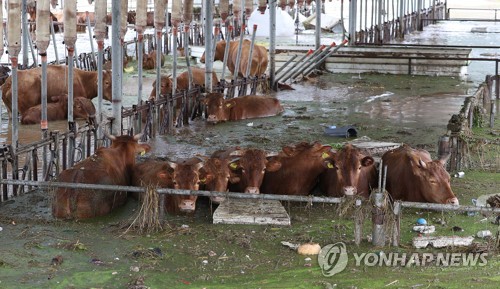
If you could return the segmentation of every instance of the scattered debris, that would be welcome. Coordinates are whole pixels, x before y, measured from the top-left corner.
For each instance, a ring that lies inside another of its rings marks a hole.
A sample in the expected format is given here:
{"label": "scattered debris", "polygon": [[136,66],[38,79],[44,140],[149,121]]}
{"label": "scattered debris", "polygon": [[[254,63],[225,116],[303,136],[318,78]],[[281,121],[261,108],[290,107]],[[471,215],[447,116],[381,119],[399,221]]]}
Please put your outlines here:
{"label": "scattered debris", "polygon": [[449,246],[470,246],[475,237],[469,236],[470,237],[447,236],[435,236],[431,237],[427,236],[422,236],[420,237],[414,237],[412,243],[415,248],[425,248],[429,245],[435,248],[441,248]]}
{"label": "scattered debris", "polygon": [[321,251],[321,247],[319,244],[315,243],[304,243],[306,244],[302,244],[297,248],[297,252],[302,255],[317,255]]}
{"label": "scattered debris", "polygon": [[131,254],[133,258],[141,258],[139,257],[148,258],[159,258],[163,257],[163,254],[160,248],[156,247],[155,248],[151,248],[142,250],[138,250],[131,253],[133,254]]}
{"label": "scattered debris", "polygon": [[477,232],[476,236],[480,238],[484,238],[491,237],[492,234],[491,231],[487,230],[483,230],[478,232]]}
{"label": "scattered debris", "polygon": [[106,264],[102,261],[98,259],[94,258],[90,260],[91,263],[97,265],[103,265]]}
{"label": "scattered debris", "polygon": [[281,244],[288,247],[293,250],[297,250],[299,246],[299,244],[294,244],[289,242],[283,241],[282,240]]}
{"label": "scattered debris", "polygon": [[209,251],[208,255],[211,257],[213,257],[217,255],[218,254],[213,251]]}
{"label": "scattered debris", "polygon": [[427,221],[423,218],[418,218],[416,224],[419,225],[427,225]]}
{"label": "scattered debris", "polygon": [[458,172],[453,176],[456,178],[463,178],[465,174],[465,173],[461,171],[462,172]]}
{"label": "scattered debris", "polygon": [[51,263],[51,265],[56,266],[58,266],[62,264],[63,262],[63,257],[60,255],[55,256],[57,257],[52,258]]}
{"label": "scattered debris", "polygon": [[131,266],[130,269],[130,271],[135,272],[139,272],[139,270],[140,270],[138,266]]}
{"label": "scattered debris", "polygon": [[500,194],[499,194],[492,196],[487,199],[486,202],[489,205],[493,208],[500,208]]}
{"label": "scattered debris", "polygon": [[435,231],[435,226],[431,225],[432,226],[420,225],[419,226],[415,226],[413,227],[413,231],[418,232],[422,234],[427,234],[434,233]]}
{"label": "scattered debris", "polygon": [[144,282],[144,276],[139,276],[135,281],[131,282],[131,285],[129,282],[129,287],[128,285],[127,289],[146,289],[151,287],[146,286]]}

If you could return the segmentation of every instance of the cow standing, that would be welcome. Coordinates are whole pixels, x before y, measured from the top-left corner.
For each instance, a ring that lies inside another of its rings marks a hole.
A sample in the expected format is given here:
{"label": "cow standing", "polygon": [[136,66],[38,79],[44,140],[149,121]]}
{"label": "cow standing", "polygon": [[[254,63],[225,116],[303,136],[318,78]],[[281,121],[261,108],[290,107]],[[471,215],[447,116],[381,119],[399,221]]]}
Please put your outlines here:
{"label": "cow standing", "polygon": [[281,163],[281,168],[273,172],[266,172],[261,186],[260,191],[265,194],[296,195],[308,195],[313,189],[317,183],[319,175],[326,170],[324,163],[325,160],[331,157],[331,146],[325,146],[318,142],[310,144],[306,142],[302,142],[293,147],[289,146],[283,147],[282,152],[274,158]]}
{"label": "cow standing", "polygon": [[[191,69],[192,75],[192,85],[205,86],[205,69],[192,67]],[[164,95],[172,92],[173,82],[171,76],[161,76],[160,81],[160,95]],[[178,91],[183,90],[187,90],[189,87],[189,75],[187,70],[177,76],[177,84],[176,88]],[[150,94],[150,100],[156,98],[156,79],[152,85],[153,88]],[[212,76],[213,80],[212,85],[214,89],[218,82],[217,76],[215,72],[212,72]]]}
{"label": "cow standing", "polygon": [[[64,120],[68,118],[68,97],[66,94],[59,96],[53,96],[51,100],[57,102],[49,103],[47,105],[47,120],[49,121]],[[81,119],[88,120],[95,117],[96,110],[91,100],[83,97],[75,97],[73,104],[73,115],[74,119]],[[29,108],[26,112],[22,114],[21,121],[22,124],[35,124],[40,123],[42,106],[37,104],[36,106]]]}
{"label": "cow standing", "polygon": [[[133,136],[124,135],[120,136],[107,135],[112,141],[110,148],[99,148],[94,155],[78,163],[73,167],[62,171],[57,178],[57,182],[112,185],[130,185],[132,170],[135,164],[135,157],[137,153],[144,153],[151,148],[146,144],[138,144],[141,134]],[[56,189],[52,204],[52,214],[55,218],[70,219],[85,219],[109,214],[112,210],[125,204],[127,197],[127,192],[87,189],[60,188]]]}
{"label": "cow standing", "polygon": [[[252,54],[252,58],[249,63],[249,58],[251,46],[251,41],[243,39],[240,60],[240,64],[238,68],[238,75],[244,77],[246,73],[248,65],[250,66],[250,72],[248,76],[260,76],[266,73],[268,62],[268,56],[267,49],[262,46],[254,44],[254,48]],[[237,57],[239,45],[239,40],[229,41],[229,46],[228,57],[226,61],[226,64],[231,73],[234,75],[237,61]],[[223,61],[225,52],[226,42],[224,39],[216,43],[216,49],[214,55],[214,61]],[[205,54],[203,54],[199,62],[205,63]]]}
{"label": "cow standing", "polygon": [[[23,114],[31,107],[41,104],[41,67],[31,69],[18,71],[18,109],[20,114]],[[98,91],[97,83],[98,81],[98,72],[81,70],[74,68],[73,91],[74,95],[83,97],[90,99],[97,97]],[[49,65],[47,68],[47,97],[50,102],[52,96],[67,94],[68,90],[67,80],[68,70],[68,66],[56,65]],[[12,95],[11,90],[12,82],[11,75],[6,81],[2,87],[2,98],[8,110],[10,116],[12,111]],[[108,71],[103,71],[103,98],[107,100],[111,101],[112,97],[112,86],[111,73]]]}
{"label": "cow standing", "polygon": [[[168,188],[190,190],[199,190],[200,182],[200,170],[204,165],[200,159],[196,158],[190,158],[188,159],[180,159],[175,162],[169,161],[149,160],[135,165],[133,171],[132,184],[136,186],[151,186],[163,188]],[[165,198],[165,209],[169,214],[194,213],[196,206],[197,196],[189,195],[177,195],[167,194]]]}
{"label": "cow standing", "polygon": [[230,121],[273,116],[283,113],[284,109],[281,105],[278,99],[272,97],[252,95],[239,97],[230,99],[224,99],[223,93],[210,93],[206,95],[205,102],[207,109],[208,116],[207,117],[207,122],[215,124],[216,123],[224,121]]}
{"label": "cow standing", "polygon": [[414,149],[406,145],[404,145],[396,149],[386,152],[382,157],[384,167],[387,166],[387,175],[386,188],[390,195],[396,200],[449,204],[459,205],[459,202],[452,190],[450,184],[450,176],[444,167],[450,155],[448,155],[438,160],[433,161],[428,151],[420,149]]}
{"label": "cow standing", "polygon": [[368,197],[372,188],[376,187],[377,175],[374,159],[370,156],[363,155],[358,148],[356,148],[350,144],[346,144],[343,148],[334,153],[331,159],[324,162],[327,169],[320,177],[320,181],[319,185],[321,190],[330,197],[359,196]]}

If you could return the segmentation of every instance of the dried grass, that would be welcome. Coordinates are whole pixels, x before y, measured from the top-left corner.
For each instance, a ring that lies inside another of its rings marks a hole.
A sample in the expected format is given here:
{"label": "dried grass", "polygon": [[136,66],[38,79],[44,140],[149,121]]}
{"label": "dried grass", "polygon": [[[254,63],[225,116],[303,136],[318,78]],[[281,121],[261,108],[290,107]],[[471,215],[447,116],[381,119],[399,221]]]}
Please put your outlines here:
{"label": "dried grass", "polygon": [[140,234],[147,234],[157,232],[163,230],[163,226],[162,221],[160,217],[159,196],[156,190],[156,186],[148,186],[142,198],[142,204],[139,211],[135,215],[131,223],[122,235],[126,234],[130,231],[134,231]]}

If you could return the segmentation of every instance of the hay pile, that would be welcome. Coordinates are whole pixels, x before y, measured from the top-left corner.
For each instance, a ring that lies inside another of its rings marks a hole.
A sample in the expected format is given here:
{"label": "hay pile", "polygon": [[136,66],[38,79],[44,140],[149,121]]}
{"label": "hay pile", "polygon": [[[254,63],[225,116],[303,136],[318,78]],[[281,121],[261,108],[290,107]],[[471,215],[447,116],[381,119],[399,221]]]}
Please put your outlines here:
{"label": "hay pile", "polygon": [[131,223],[123,234],[125,234],[132,230],[140,234],[147,234],[157,232],[163,230],[162,220],[161,220],[160,216],[159,195],[156,191],[156,187],[152,186],[148,186],[142,198],[142,204],[139,210],[133,218]]}

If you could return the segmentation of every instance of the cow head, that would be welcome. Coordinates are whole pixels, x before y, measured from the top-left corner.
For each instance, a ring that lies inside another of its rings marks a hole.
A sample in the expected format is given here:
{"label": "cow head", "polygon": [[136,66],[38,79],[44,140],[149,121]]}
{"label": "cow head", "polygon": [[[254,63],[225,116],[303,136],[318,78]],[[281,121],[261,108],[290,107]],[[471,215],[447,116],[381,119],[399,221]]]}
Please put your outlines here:
{"label": "cow head", "polygon": [[[141,154],[141,155],[151,150],[151,147],[147,144],[139,144],[138,142],[141,138],[143,134],[138,134],[133,136],[125,135],[116,136],[109,134],[104,130],[103,134],[112,141],[111,146],[113,148],[123,148],[127,153],[127,155]],[[135,162],[135,156],[134,158],[134,164]]]}
{"label": "cow head", "polygon": [[[171,77],[171,75],[167,75],[169,76],[161,76],[160,81],[160,91],[159,95],[164,95],[168,94],[172,92],[173,84]],[[156,96],[156,80],[155,80],[152,85],[153,88],[150,95],[150,100],[154,100]]]}
{"label": "cow head", "polygon": [[215,124],[221,121],[229,120],[229,114],[230,110],[235,104],[235,100],[224,100],[224,97],[222,93],[207,93],[204,102],[206,106],[207,114],[207,122],[210,123]]}
{"label": "cow head", "polygon": [[88,121],[95,118],[95,116],[96,110],[94,105],[91,100],[83,97],[78,97],[74,98],[73,106],[73,110],[74,118],[77,119],[83,119]]}
{"label": "cow head", "polygon": [[136,22],[136,11],[132,10],[130,11],[128,11],[127,16],[127,22],[130,24],[135,24]]}
{"label": "cow head", "polygon": [[237,149],[229,155],[237,158],[232,160],[229,164],[229,168],[235,173],[239,175],[241,187],[244,188],[244,193],[250,193],[259,194],[261,185],[266,171],[272,172],[281,169],[281,163],[279,160],[271,158],[270,160],[266,159],[277,154],[271,154],[259,149]]}
{"label": "cow head", "polygon": [[333,170],[333,172],[330,176],[334,178],[336,186],[335,190],[335,194],[339,196],[353,196],[359,194],[357,193],[367,196],[369,192],[358,192],[358,187],[370,181],[366,179],[368,177],[364,170],[372,169],[375,162],[371,156],[365,156],[360,153],[359,149],[355,148],[351,144],[347,144],[333,155],[332,158],[325,161],[325,165],[329,170]]}
{"label": "cow head", "polygon": [[[103,87],[103,97],[105,100],[112,101],[112,78],[111,71],[103,70],[103,77],[102,81]],[[96,80],[97,82],[97,77]],[[97,83],[96,86],[97,88]]]}
{"label": "cow head", "polygon": [[[238,179],[231,178],[231,171],[229,167],[229,160],[222,158],[209,158],[205,160],[204,165],[200,172],[200,182],[205,185],[205,190],[209,191],[226,192],[228,189],[228,184],[230,181],[234,183],[240,180]],[[212,202],[218,204],[222,202],[226,198],[222,197],[215,196],[210,198]]]}
{"label": "cow head", "polygon": [[[172,181],[175,189],[195,190],[199,190],[200,180],[200,174],[199,170],[203,167],[203,163],[198,160],[189,159],[175,162],[168,162],[169,166],[173,169],[172,177]],[[176,196],[177,203],[178,207],[181,212],[190,213],[194,212],[197,198],[197,196],[188,195],[186,196]]]}
{"label": "cow head", "polygon": [[445,165],[450,155],[447,155],[438,160],[424,162],[421,158],[411,160],[411,164],[413,169],[414,174],[417,178],[417,183],[411,184],[414,186],[418,186],[424,198],[427,202],[449,204],[459,205],[459,201],[454,194],[451,188],[450,181],[450,174],[445,170]]}

